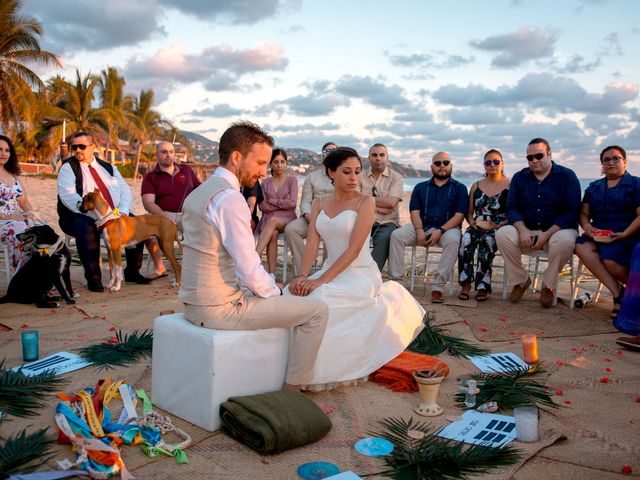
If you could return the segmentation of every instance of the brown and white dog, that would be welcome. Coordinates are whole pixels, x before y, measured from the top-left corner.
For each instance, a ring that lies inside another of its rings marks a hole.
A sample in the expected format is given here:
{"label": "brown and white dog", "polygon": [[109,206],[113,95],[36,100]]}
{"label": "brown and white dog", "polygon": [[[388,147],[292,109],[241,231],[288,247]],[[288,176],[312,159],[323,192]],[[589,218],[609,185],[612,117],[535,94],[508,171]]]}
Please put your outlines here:
{"label": "brown and white dog", "polygon": [[96,219],[96,225],[100,229],[103,240],[108,250],[109,261],[110,281],[107,287],[114,292],[120,290],[123,279],[122,256],[121,248],[134,246],[140,242],[154,237],[158,239],[160,249],[169,261],[176,275],[176,285],[180,284],[181,268],[174,256],[174,243],[176,240],[182,251],[182,245],[177,235],[176,224],[163,215],[145,215],[133,217],[122,215],[116,210],[111,209],[98,188],[83,197],[80,210],[88,213]]}

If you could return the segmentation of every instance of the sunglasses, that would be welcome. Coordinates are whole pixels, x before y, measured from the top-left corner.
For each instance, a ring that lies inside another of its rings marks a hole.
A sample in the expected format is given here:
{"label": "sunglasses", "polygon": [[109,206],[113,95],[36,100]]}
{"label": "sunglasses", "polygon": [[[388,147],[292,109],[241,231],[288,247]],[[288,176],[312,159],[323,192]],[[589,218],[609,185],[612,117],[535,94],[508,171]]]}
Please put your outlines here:
{"label": "sunglasses", "polygon": [[496,159],[492,159],[494,160],[486,160],[484,163],[485,166],[491,166],[492,164],[496,166],[500,165],[501,161],[502,160]]}
{"label": "sunglasses", "polygon": [[79,149],[83,151],[89,146],[93,145],[78,144],[74,144],[70,147],[72,151],[75,151]]}
{"label": "sunglasses", "polygon": [[602,159],[602,163],[605,164],[605,163],[618,164],[622,159],[623,161],[623,157],[617,156],[613,156],[611,157],[603,157]]}
{"label": "sunglasses", "polygon": [[440,167],[441,165],[448,166],[452,163],[450,162],[452,161],[446,160],[442,161],[433,161],[433,165],[437,166],[435,167]]}
{"label": "sunglasses", "polygon": [[326,149],[322,150],[322,154],[323,156],[327,156],[330,153],[336,149],[334,148],[330,148],[332,149]]}
{"label": "sunglasses", "polygon": [[544,152],[540,152],[533,155],[526,155],[526,158],[528,162],[530,162],[534,160],[540,160],[548,153]]}

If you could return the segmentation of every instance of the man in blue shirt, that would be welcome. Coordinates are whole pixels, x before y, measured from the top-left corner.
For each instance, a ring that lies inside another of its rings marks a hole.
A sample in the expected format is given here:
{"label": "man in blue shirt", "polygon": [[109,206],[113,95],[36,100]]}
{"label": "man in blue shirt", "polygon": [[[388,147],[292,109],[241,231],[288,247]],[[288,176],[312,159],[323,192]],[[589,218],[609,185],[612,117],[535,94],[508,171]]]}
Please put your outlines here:
{"label": "man in blue shirt", "polygon": [[466,186],[452,178],[452,163],[448,152],[439,152],[433,157],[431,168],[433,176],[430,180],[417,184],[412,193],[409,207],[411,223],[395,230],[391,236],[389,259],[389,274],[392,279],[400,281],[404,276],[404,255],[406,246],[413,245],[427,247],[438,245],[443,249],[436,272],[431,283],[431,298],[433,303],[442,303],[444,286],[451,277],[457,257],[461,237],[460,226],[464,219],[468,208],[468,194]]}
{"label": "man in blue shirt", "polygon": [[527,147],[526,156],[529,166],[516,173],[512,178],[508,198],[508,219],[510,224],[499,229],[496,233],[496,243],[504,259],[505,267],[510,283],[514,286],[509,300],[514,303],[518,302],[530,285],[531,281],[521,262],[521,255],[544,249],[548,254],[548,266],[543,276],[540,300],[542,307],[547,308],[552,307],[558,275],[562,268],[572,258],[577,232],[581,188],[576,174],[571,170],[552,161],[552,153],[548,142],[541,138],[534,138]]}

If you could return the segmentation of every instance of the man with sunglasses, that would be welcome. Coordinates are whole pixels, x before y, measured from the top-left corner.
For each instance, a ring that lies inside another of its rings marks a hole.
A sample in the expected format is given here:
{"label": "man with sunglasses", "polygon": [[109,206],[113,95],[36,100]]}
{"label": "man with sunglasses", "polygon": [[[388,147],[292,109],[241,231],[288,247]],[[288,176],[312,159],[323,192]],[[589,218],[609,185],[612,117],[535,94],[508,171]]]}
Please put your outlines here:
{"label": "man with sunglasses", "polygon": [[[59,225],[65,234],[75,237],[79,256],[83,267],[88,289],[95,292],[103,292],[100,263],[100,234],[94,219],[79,210],[83,196],[97,188],[110,206],[125,215],[129,214],[132,201],[132,195],[129,186],[114,166],[95,157],[95,147],[93,135],[87,132],[76,132],[71,138],[71,151],[74,156],[64,160],[57,177]],[[124,271],[125,281],[142,284],[150,282],[138,272],[142,264],[143,242],[134,247],[125,249],[127,265]]]}
{"label": "man with sunglasses", "polygon": [[373,249],[371,254],[377,264],[380,271],[382,271],[389,255],[389,247],[391,236],[394,230],[398,228],[400,223],[399,204],[402,199],[403,189],[403,179],[402,175],[388,168],[388,151],[385,145],[377,143],[370,147],[368,157],[370,168],[363,172],[360,178],[360,188],[362,193],[372,195],[375,199],[376,215],[372,230]]}
{"label": "man with sunglasses", "polygon": [[[295,273],[300,272],[305,239],[307,235],[311,209],[314,199],[332,194],[335,189],[321,162],[320,168],[306,175],[303,185],[300,207],[300,217],[290,222],[286,225],[284,234],[287,242],[291,250],[294,269]],[[337,145],[332,142],[327,142],[322,147],[322,161],[332,151],[336,149]]]}
{"label": "man with sunglasses", "polygon": [[[156,144],[156,157],[157,163],[156,167],[144,176],[141,188],[141,195],[143,206],[148,213],[156,215],[164,215],[176,223],[178,231],[182,232],[181,212],[183,204],[186,198],[201,182],[195,173],[189,166],[180,164],[175,161],[175,149],[173,143],[166,141],[161,141]],[[155,265],[155,272],[152,278],[156,278],[165,275],[165,267],[157,244],[154,240],[149,251]]]}
{"label": "man with sunglasses", "polygon": [[442,247],[442,252],[436,273],[431,283],[431,302],[442,303],[444,286],[450,279],[457,259],[461,236],[460,227],[468,211],[468,192],[466,186],[452,178],[452,163],[448,152],[439,152],[433,157],[431,167],[433,177],[429,180],[416,185],[412,193],[409,207],[411,223],[394,231],[391,236],[389,259],[389,274],[391,278],[400,281],[404,276],[404,255],[406,246],[413,245],[428,247],[436,245]]}
{"label": "man with sunglasses", "polygon": [[530,277],[522,265],[521,255],[543,249],[548,252],[548,266],[544,273],[539,303],[546,309],[553,305],[555,289],[559,272],[572,256],[576,241],[581,190],[579,181],[574,171],[553,162],[550,145],[545,139],[535,138],[530,141],[526,151],[528,166],[515,174],[512,179],[507,202],[509,224],[496,231],[496,243],[503,257],[508,278],[513,287],[510,297],[511,302],[516,303],[521,299],[531,283]]}

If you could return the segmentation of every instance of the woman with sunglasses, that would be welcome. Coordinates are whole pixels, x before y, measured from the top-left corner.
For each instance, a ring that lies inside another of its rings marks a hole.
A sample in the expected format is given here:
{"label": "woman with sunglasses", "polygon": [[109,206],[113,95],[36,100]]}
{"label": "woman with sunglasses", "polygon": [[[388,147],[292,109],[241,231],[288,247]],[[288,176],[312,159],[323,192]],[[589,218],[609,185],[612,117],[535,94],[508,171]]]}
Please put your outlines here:
{"label": "woman with sunglasses", "polygon": [[19,248],[17,235],[34,226],[42,224],[32,206],[24,190],[17,177],[21,173],[16,152],[11,140],[4,135],[0,135],[0,241],[8,246],[12,267],[16,270],[29,259],[23,255]]}
{"label": "woman with sunglasses", "polygon": [[503,173],[504,166],[501,152],[493,148],[485,154],[484,159],[485,177],[472,185],[469,195],[469,208],[467,216],[468,227],[462,237],[459,252],[458,266],[461,291],[458,297],[462,300],[468,300],[474,277],[475,251],[478,250],[475,277],[476,301],[486,301],[491,290],[492,263],[497,249],[495,238],[495,231],[500,227],[507,224],[507,199],[510,180]]}
{"label": "woman with sunglasses", "polygon": [[629,266],[633,248],[640,240],[640,178],[626,172],[626,151],[621,147],[615,145],[607,147],[599,154],[604,178],[592,182],[586,190],[583,198],[579,220],[584,233],[576,241],[575,252],[590,272],[608,288],[614,299],[614,306],[611,315],[614,320],[619,311],[629,273]]}

